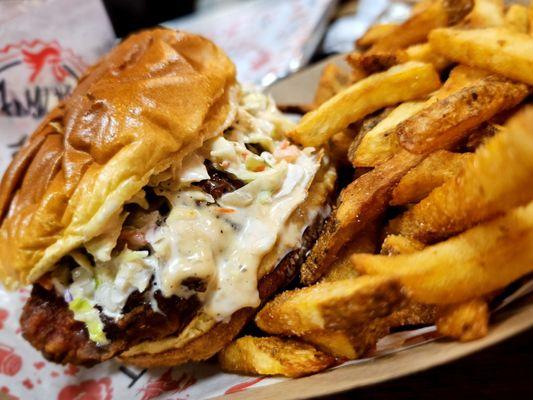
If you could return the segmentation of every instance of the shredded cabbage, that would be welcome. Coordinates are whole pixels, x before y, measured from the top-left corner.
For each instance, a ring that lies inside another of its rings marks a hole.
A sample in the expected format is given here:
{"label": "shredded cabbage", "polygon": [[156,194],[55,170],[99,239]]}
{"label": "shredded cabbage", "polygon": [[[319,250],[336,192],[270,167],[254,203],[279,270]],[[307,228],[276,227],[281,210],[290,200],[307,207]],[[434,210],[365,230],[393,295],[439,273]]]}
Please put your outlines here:
{"label": "shredded cabbage", "polygon": [[77,320],[85,323],[89,334],[90,339],[99,345],[105,345],[109,343],[104,331],[104,326],[100,318],[98,310],[94,308],[89,300],[82,298],[74,298],[69,304],[69,308],[74,314],[74,318]]}

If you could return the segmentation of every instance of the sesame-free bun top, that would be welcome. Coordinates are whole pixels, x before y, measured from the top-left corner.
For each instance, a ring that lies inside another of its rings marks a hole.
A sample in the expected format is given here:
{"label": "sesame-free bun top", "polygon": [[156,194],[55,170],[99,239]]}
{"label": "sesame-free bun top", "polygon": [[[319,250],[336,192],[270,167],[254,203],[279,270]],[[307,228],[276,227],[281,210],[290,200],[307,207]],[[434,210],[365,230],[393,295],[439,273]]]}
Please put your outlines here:
{"label": "sesame-free bun top", "polygon": [[235,68],[223,51],[206,39],[192,34],[164,29],[154,29],[130,36],[86,72],[70,97],[49,114],[16,156],[5,173],[0,185],[0,280],[8,287],[31,283],[53,268],[57,261],[74,249],[105,231],[123,206],[150,181],[175,172],[184,157],[201,146],[204,141],[219,134],[232,122],[235,106],[232,100],[235,84]]}

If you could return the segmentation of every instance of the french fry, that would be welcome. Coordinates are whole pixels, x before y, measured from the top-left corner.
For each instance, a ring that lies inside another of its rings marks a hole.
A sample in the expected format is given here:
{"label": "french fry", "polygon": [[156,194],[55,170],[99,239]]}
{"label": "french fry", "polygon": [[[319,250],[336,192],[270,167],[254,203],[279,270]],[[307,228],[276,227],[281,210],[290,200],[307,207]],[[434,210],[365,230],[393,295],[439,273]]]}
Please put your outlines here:
{"label": "french fry", "polygon": [[371,46],[381,39],[387,36],[391,33],[397,28],[398,24],[390,24],[376,24],[370,27],[363,36],[356,40],[357,47],[363,48],[367,48]]}
{"label": "french fry", "polygon": [[533,1],[531,0],[530,1],[528,8],[529,34],[532,35],[533,35]]}
{"label": "french fry", "polygon": [[437,331],[443,335],[461,341],[469,341],[478,339],[484,337],[488,333],[489,313],[487,302],[482,299],[474,299],[462,303],[445,306],[442,307],[436,319],[436,323]]}
{"label": "french fry", "polygon": [[352,262],[361,273],[396,278],[400,280],[408,292],[409,298],[422,303],[443,305],[463,302],[486,295],[507,285],[519,278],[533,271],[533,202],[527,206],[512,210],[503,216],[476,226],[459,235],[442,242],[427,247],[416,253],[392,256],[358,254],[352,255]]}
{"label": "french fry", "polygon": [[437,71],[441,71],[450,65],[450,60],[439,54],[434,51],[429,43],[421,43],[410,46],[403,51],[401,51],[398,57],[401,62],[414,61],[418,61],[432,64]]}
{"label": "french fry", "polygon": [[311,343],[326,353],[341,358],[352,360],[360,358],[376,346],[377,341],[389,333],[389,326],[379,319],[377,320],[369,321],[365,324],[357,326],[350,330],[344,330],[316,331],[303,336],[302,339],[307,342]]}
{"label": "french fry", "polygon": [[366,134],[370,131],[393,111],[395,107],[388,107],[376,114],[370,115],[367,116],[356,124],[357,128],[357,131],[352,142],[349,147],[347,156],[350,162],[354,165],[356,151]]}
{"label": "french fry", "polygon": [[273,337],[258,337],[244,336],[231,343],[219,353],[218,358],[221,368],[228,372],[253,375],[278,375],[295,378],[318,372],[330,366],[335,362],[335,358],[320,351],[308,344],[292,339]]}
{"label": "french fry", "polygon": [[505,127],[478,149],[459,175],[434,190],[424,199],[398,218],[392,220],[388,229],[389,233],[396,233],[426,242],[438,240],[452,235],[504,212],[514,207],[528,203],[533,197],[533,129],[533,107],[529,107],[510,120]]}
{"label": "french fry", "polygon": [[477,28],[494,27],[504,25],[504,0],[474,0],[474,5],[471,12],[464,18],[463,24],[469,27]]}
{"label": "french fry", "polygon": [[394,50],[402,49],[412,45],[426,41],[428,33],[435,28],[451,25],[462,19],[470,10],[472,6],[472,0],[459,0],[455,1],[435,0],[436,1],[425,2],[416,7],[409,19],[395,28],[375,42],[369,51]]}
{"label": "french fry", "polygon": [[529,30],[529,21],[528,10],[525,6],[518,4],[511,4],[506,12],[504,20],[505,20],[504,24],[505,28],[515,32],[527,34]]}
{"label": "french fry", "polygon": [[395,131],[396,126],[411,116],[422,110],[426,106],[426,102],[422,101],[405,102],[399,105],[392,111],[372,129],[366,133],[357,147],[351,158],[352,164],[356,167],[374,167],[390,158],[401,149],[401,147]]}
{"label": "french fry", "polygon": [[358,132],[357,133],[357,129],[352,129],[350,126],[345,129],[337,133],[330,138],[327,144],[328,153],[334,163],[342,165],[343,164],[350,164],[347,156],[350,146],[353,141],[355,136]]}
{"label": "french fry", "polygon": [[358,277],[359,273],[355,269],[350,259],[352,254],[359,253],[374,253],[377,249],[378,231],[377,226],[373,225],[362,231],[343,248],[339,256],[328,271],[320,281],[329,282]]}
{"label": "french fry", "polygon": [[465,146],[465,151],[474,151],[480,146],[485,143],[488,139],[495,135],[498,129],[496,125],[489,121],[489,122],[484,123],[477,127],[469,133]]}
{"label": "french fry", "polygon": [[293,131],[289,132],[289,136],[297,142],[306,146],[321,146],[334,134],[345,128],[350,124],[377,110],[390,105],[420,97],[436,89],[441,85],[438,75],[432,65],[415,62],[410,62],[392,68],[388,71],[370,76],[358,82],[334,96],[316,109],[305,115]]}
{"label": "french fry", "polygon": [[473,153],[454,153],[443,150],[439,150],[431,154],[418,165],[409,171],[400,181],[393,191],[392,196],[391,205],[404,205],[418,202],[428,195],[432,190],[441,185],[447,180],[456,176],[464,167],[467,161],[473,157]]}
{"label": "french fry", "polygon": [[256,316],[255,321],[260,329],[270,334],[293,335],[301,336],[314,331],[347,329],[373,318],[387,316],[404,301],[400,285],[394,280],[380,277],[362,276],[354,279],[348,279],[332,282],[322,282],[310,287],[283,292],[263,307]]}
{"label": "french fry", "polygon": [[[425,247],[425,244],[414,239],[399,235],[387,235],[382,243],[381,254],[386,255],[409,254],[421,250]],[[353,269],[353,262],[352,267]]]}
{"label": "french fry", "polygon": [[340,249],[370,223],[374,221],[386,208],[390,200],[392,190],[405,173],[420,162],[425,156],[412,154],[404,150],[400,150],[395,156],[360,177],[347,186],[341,193],[339,199],[339,206],[333,212],[326,222],[322,233],[312,249],[310,254],[301,268],[301,282],[305,285],[312,284],[325,274],[339,255]]}
{"label": "french fry", "polygon": [[396,131],[401,145],[411,152],[425,153],[442,148],[446,148],[456,143],[466,135],[471,129],[488,120],[498,113],[513,107],[523,100],[528,95],[528,89],[526,85],[512,82],[505,78],[494,76],[488,76],[457,92],[425,109],[399,124]]}
{"label": "french fry", "polygon": [[386,317],[370,320],[363,324],[355,326],[348,330],[317,331],[304,335],[302,339],[313,344],[323,351],[334,356],[351,360],[361,358],[371,350],[374,349],[379,339],[389,334],[391,329],[404,326],[426,325],[431,324],[435,321],[437,307],[414,302],[408,302],[407,304],[392,313]]}
{"label": "french fry", "polygon": [[349,150],[349,159],[355,167],[373,167],[387,160],[401,148],[398,138],[397,131],[398,126],[404,121],[413,116],[419,112],[433,104],[437,101],[442,100],[466,86],[488,75],[486,71],[466,66],[457,66],[451,72],[449,77],[441,88],[434,92],[428,100],[424,102],[408,102],[400,104],[371,130],[364,135],[358,144],[353,144]]}
{"label": "french fry", "polygon": [[429,41],[433,49],[451,60],[485,69],[528,84],[533,84],[533,37],[525,34],[513,32],[503,28],[497,28],[462,30],[447,28],[433,30],[429,36]]}
{"label": "french fry", "polygon": [[315,107],[317,107],[329,99],[349,86],[351,82],[350,81],[350,74],[337,65],[329,62],[323,69],[315,94],[313,103]]}

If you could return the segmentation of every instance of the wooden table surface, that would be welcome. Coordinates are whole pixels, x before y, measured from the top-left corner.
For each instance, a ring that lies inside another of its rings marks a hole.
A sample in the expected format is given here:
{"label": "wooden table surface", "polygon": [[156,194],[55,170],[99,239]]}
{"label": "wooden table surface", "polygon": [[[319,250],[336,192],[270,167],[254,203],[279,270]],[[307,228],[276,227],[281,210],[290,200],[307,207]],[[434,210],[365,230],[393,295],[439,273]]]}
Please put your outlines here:
{"label": "wooden table surface", "polygon": [[533,398],[530,393],[533,389],[533,328],[523,333],[494,346],[459,360],[424,372],[391,381],[381,384],[322,398],[324,400],[336,399],[340,400],[355,399],[359,400],[374,399],[407,399],[411,400],[424,399],[438,400],[443,399],[497,399],[512,400],[520,398]]}

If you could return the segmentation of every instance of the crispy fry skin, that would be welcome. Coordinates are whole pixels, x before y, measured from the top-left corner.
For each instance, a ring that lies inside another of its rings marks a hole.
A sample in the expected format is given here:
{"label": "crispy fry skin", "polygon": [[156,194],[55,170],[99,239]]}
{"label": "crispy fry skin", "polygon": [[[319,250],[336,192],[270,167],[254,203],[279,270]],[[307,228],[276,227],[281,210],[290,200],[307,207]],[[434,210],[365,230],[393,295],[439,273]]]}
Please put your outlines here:
{"label": "crispy fry skin", "polygon": [[372,26],[367,30],[363,36],[356,40],[356,46],[362,48],[367,48],[371,46],[381,39],[387,36],[393,32],[398,26],[398,24],[385,23],[387,24],[376,24]]}
{"label": "crispy fry skin", "polygon": [[434,190],[424,199],[398,218],[391,221],[388,231],[415,238],[424,242],[429,242],[444,238],[520,205],[528,203],[533,197],[533,129],[533,108],[529,107],[508,122],[504,128],[477,150],[472,158],[458,175]]}
{"label": "crispy fry skin", "polygon": [[370,76],[354,84],[336,95],[311,112],[305,115],[293,131],[289,132],[289,136],[298,142],[306,146],[319,146],[324,144],[331,136],[345,128],[350,124],[377,110],[390,105],[422,96],[436,89],[441,85],[438,75],[432,65],[415,62],[411,62],[396,66],[385,72]]}
{"label": "crispy fry skin", "polygon": [[423,243],[411,238],[399,235],[387,235],[383,241],[380,254],[386,255],[409,254],[423,249],[425,246]]}
{"label": "crispy fry skin", "polygon": [[394,107],[388,107],[378,113],[374,115],[370,115],[358,122],[357,127],[357,131],[352,142],[349,147],[347,156],[349,161],[355,166],[355,156],[357,149],[364,138],[368,132],[369,132],[391,113],[390,112],[395,108]]}
{"label": "crispy fry skin", "polygon": [[219,353],[218,359],[223,371],[253,375],[280,375],[294,378],[316,373],[330,366],[335,362],[335,358],[320,351],[308,344],[292,339],[273,337],[258,337],[244,336],[231,343]]}
{"label": "crispy fry skin", "polygon": [[399,124],[411,116],[414,115],[425,107],[426,103],[422,101],[414,101],[410,102],[405,102],[399,105],[394,109],[372,129],[366,133],[353,153],[352,158],[352,162],[355,167],[374,167],[390,158],[401,149],[399,141],[396,134],[395,129]]}
{"label": "crispy fry skin", "polygon": [[313,103],[315,107],[317,107],[341,91],[348,87],[351,83],[350,74],[342,69],[334,63],[329,63],[324,66],[315,94]]}
{"label": "crispy fry skin", "polygon": [[474,5],[471,12],[466,16],[462,22],[463,25],[474,28],[480,28],[500,26],[504,24],[504,0],[474,0]]}
{"label": "crispy fry skin", "polygon": [[501,111],[512,108],[525,98],[528,93],[527,85],[512,82],[508,79],[496,76],[489,76],[482,79],[423,110],[401,123],[396,130],[401,145],[411,152],[423,153],[447,147],[455,143],[467,134],[469,130],[488,120]]}
{"label": "crispy fry skin", "polygon": [[499,218],[476,226],[459,235],[411,254],[391,256],[360,254],[352,255],[352,261],[361,273],[398,278],[407,290],[410,298],[416,301],[429,304],[449,304],[462,302],[485,295],[503,287],[533,270],[533,202],[526,206],[511,211]]}
{"label": "crispy fry skin", "polygon": [[309,256],[301,269],[301,280],[304,285],[308,285],[317,281],[329,268],[338,256],[341,249],[352,237],[365,228],[367,224],[372,222],[382,213],[389,203],[392,190],[405,173],[420,162],[425,156],[412,154],[402,149],[394,157],[358,178],[346,187],[340,194],[339,205],[328,219],[321,235],[313,247]]}
{"label": "crispy fry skin", "polygon": [[311,343],[326,353],[334,356],[351,360],[360,358],[373,349],[380,338],[386,336],[389,332],[389,327],[382,321],[378,319],[365,324],[359,325],[350,330],[340,330],[318,331],[307,334],[301,338],[305,341]]}
{"label": "crispy fry skin", "polygon": [[369,74],[385,70],[395,65],[412,61],[422,62],[432,64],[436,70],[441,71],[449,65],[450,61],[440,54],[433,51],[430,44],[426,42],[409,46],[409,47],[403,50],[376,50],[363,53],[355,51],[346,56],[347,63],[353,68],[357,70],[362,70]]}
{"label": "crispy fry skin", "polygon": [[436,325],[438,332],[445,336],[456,339],[460,341],[469,341],[478,339],[484,337],[488,333],[489,313],[487,302],[483,299],[474,299],[461,303],[442,307],[436,320]]}
{"label": "crispy fry skin", "polygon": [[390,314],[393,310],[401,305],[404,299],[400,286],[395,280],[381,277],[362,276],[354,279],[348,279],[332,282],[321,282],[313,286],[284,292],[268,303],[264,307],[256,316],[255,320],[258,327],[269,334],[293,335],[303,335],[313,331],[328,329],[336,330],[349,328],[373,318],[382,317]]}
{"label": "crispy fry skin", "polygon": [[414,10],[410,18],[386,35],[377,40],[369,51],[390,50],[395,50],[405,48],[411,45],[424,42],[430,31],[436,28],[450,25],[455,23],[464,17],[471,10],[473,1],[469,0],[436,0],[422,3]]}
{"label": "crispy fry skin", "polygon": [[444,99],[468,85],[472,85],[476,81],[487,76],[487,72],[482,70],[466,66],[457,66],[451,72],[449,77],[440,89],[433,93],[427,101],[411,102],[406,102],[399,105],[372,129],[365,134],[358,144],[354,143],[349,150],[349,156],[353,165],[357,167],[373,167],[387,160],[401,148],[396,131],[400,123],[415,115],[422,110],[428,108],[436,102]]}
{"label": "crispy fry skin", "polygon": [[531,85],[533,81],[533,37],[525,34],[513,32],[503,28],[497,28],[462,30],[447,28],[433,30],[429,36],[430,43],[434,50],[452,60],[469,65],[476,66]]}
{"label": "crispy fry skin", "polygon": [[432,324],[435,320],[437,307],[432,305],[427,305],[409,301],[408,303],[392,313],[388,316],[371,320],[347,330],[335,330],[317,331],[304,335],[302,339],[313,344],[326,353],[339,357],[346,358],[351,360],[363,357],[371,350],[374,349],[379,339],[389,334],[390,330],[397,327],[407,326]]}
{"label": "crispy fry skin", "polygon": [[442,185],[445,181],[454,177],[460,172],[468,161],[473,157],[473,153],[455,153],[444,150],[440,150],[431,154],[418,165],[409,171],[400,181],[393,191],[391,205],[404,205],[410,203],[415,203],[423,199],[435,188]]}
{"label": "crispy fry skin", "polygon": [[378,227],[375,225],[369,225],[366,229],[361,232],[349,243],[342,249],[340,254],[327,273],[323,276],[322,281],[329,282],[352,278],[356,278],[359,274],[352,264],[350,259],[352,254],[359,253],[374,253],[377,249],[378,233]]}
{"label": "crispy fry skin", "polygon": [[528,9],[524,6],[519,4],[511,4],[508,9],[505,15],[505,19],[504,26],[508,29],[515,32],[527,34],[529,29]]}
{"label": "crispy fry skin", "polygon": [[528,12],[529,30],[529,34],[532,35],[533,35],[533,1],[531,0],[530,0],[528,8]]}
{"label": "crispy fry skin", "polygon": [[402,61],[401,62],[413,61],[417,61],[429,63],[433,65],[439,72],[449,66],[450,62],[448,59],[437,53],[433,50],[430,44],[426,42],[426,43],[417,44],[410,46],[403,51],[400,51],[398,58]]}

